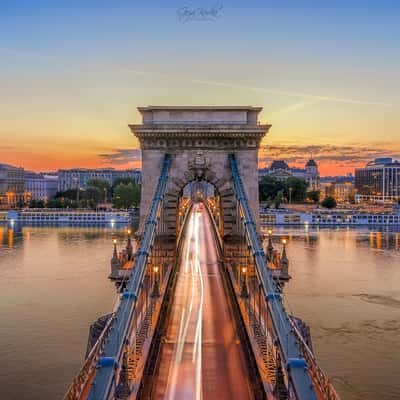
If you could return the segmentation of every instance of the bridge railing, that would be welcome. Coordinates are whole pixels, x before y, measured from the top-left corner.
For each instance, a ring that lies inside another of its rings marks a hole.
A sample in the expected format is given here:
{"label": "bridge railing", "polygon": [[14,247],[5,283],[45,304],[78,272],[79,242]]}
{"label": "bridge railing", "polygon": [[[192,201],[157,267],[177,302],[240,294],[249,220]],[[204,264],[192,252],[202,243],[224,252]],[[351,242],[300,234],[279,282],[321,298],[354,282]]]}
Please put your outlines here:
{"label": "bridge railing", "polygon": [[[326,383],[315,379],[316,373],[315,364],[308,353],[304,353],[303,342],[294,329],[291,319],[284,306],[282,295],[273,278],[271,271],[267,268],[265,255],[248,202],[246,194],[240,175],[235,155],[231,154],[229,159],[236,196],[247,242],[247,248],[254,273],[250,275],[254,283],[250,293],[245,273],[240,277],[240,268],[237,272],[237,282],[240,286],[240,295],[243,299],[244,312],[248,317],[248,324],[253,326],[256,345],[260,347],[260,353],[265,355],[265,358],[274,359],[279,362],[275,366],[276,374],[275,391],[281,387],[286,386],[287,395],[294,398],[311,400],[321,398],[321,392],[326,390]],[[268,345],[273,350],[268,354]],[[261,336],[261,341],[257,336]],[[270,367],[267,363],[266,368]]]}
{"label": "bridge railing", "polygon": [[117,386],[127,347],[130,347],[132,335],[132,329],[136,334],[143,326],[142,322],[149,316],[146,310],[150,310],[148,302],[149,296],[149,283],[146,277],[149,258],[155,238],[157,222],[166,188],[170,164],[170,157],[167,153],[164,159],[155,193],[140,243],[139,250],[137,251],[131,275],[125,289],[121,295],[121,300],[110,326],[103,350],[97,362],[96,371],[90,391],[87,398],[92,400],[107,399],[113,398]]}
{"label": "bridge railing", "polygon": [[315,358],[313,353],[305,341],[302,334],[291,319],[291,324],[294,332],[298,340],[301,347],[302,353],[307,362],[308,367],[312,376],[312,380],[320,393],[323,399],[330,400],[340,400],[340,396],[339,396],[331,382],[326,375],[319,365]]}
{"label": "bridge railing", "polygon": [[87,383],[88,377],[94,373],[100,355],[104,348],[105,340],[109,331],[114,314],[112,314],[98,339],[88,355],[78,374],[74,377],[72,382],[65,395],[64,396],[64,400],[76,400],[80,399]]}

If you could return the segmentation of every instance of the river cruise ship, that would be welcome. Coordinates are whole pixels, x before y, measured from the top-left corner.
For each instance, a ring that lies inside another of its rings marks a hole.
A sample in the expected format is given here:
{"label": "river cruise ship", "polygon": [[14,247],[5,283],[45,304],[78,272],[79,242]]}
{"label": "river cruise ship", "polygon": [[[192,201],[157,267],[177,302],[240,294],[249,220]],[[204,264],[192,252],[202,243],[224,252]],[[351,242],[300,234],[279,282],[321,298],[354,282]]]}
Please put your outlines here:
{"label": "river cruise ship", "polygon": [[7,212],[7,223],[13,223],[36,224],[65,224],[71,225],[109,224],[127,224],[131,222],[131,213],[126,210],[110,210],[106,211],[88,210],[55,209],[27,209],[25,210],[12,210]]}
{"label": "river cruise ship", "polygon": [[270,225],[305,225],[328,226],[383,226],[400,227],[400,211],[398,207],[393,212],[377,213],[371,213],[348,210],[328,210],[316,209],[308,213],[282,209],[283,210],[264,209],[260,210],[260,215],[261,225],[267,226]]}

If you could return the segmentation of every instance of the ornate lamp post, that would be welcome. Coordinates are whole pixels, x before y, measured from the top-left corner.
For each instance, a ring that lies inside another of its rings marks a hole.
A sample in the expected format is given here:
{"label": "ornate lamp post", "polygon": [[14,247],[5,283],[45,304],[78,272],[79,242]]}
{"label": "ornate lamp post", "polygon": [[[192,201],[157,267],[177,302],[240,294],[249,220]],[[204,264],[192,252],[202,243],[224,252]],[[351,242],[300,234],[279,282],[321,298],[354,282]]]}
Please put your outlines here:
{"label": "ornate lamp post", "polygon": [[273,257],[273,250],[274,250],[272,242],[272,231],[270,228],[268,231],[268,237],[267,254],[267,259],[268,261],[272,261]]}
{"label": "ornate lamp post", "polygon": [[242,273],[241,286],[240,296],[243,298],[247,298],[249,295],[247,285],[247,267],[245,266],[243,266],[241,270]]}
{"label": "ornate lamp post", "polygon": [[286,281],[290,279],[290,275],[288,273],[289,261],[287,257],[286,250],[286,246],[287,240],[283,238],[282,243],[283,247],[282,252],[280,263],[281,272],[280,275],[280,279]]}
{"label": "ornate lamp post", "polygon": [[129,260],[133,259],[132,258],[133,252],[133,248],[131,240],[131,229],[128,229],[127,231],[128,235],[128,239],[126,248],[128,259]]}
{"label": "ornate lamp post", "polygon": [[109,278],[113,279],[117,279],[119,275],[118,271],[120,266],[120,263],[118,258],[117,247],[117,239],[113,239],[113,255],[110,262],[111,264],[111,273],[109,277]]}
{"label": "ornate lamp post", "polygon": [[158,297],[160,296],[159,283],[158,275],[159,267],[157,266],[153,266],[154,280],[153,289],[151,295],[153,297]]}

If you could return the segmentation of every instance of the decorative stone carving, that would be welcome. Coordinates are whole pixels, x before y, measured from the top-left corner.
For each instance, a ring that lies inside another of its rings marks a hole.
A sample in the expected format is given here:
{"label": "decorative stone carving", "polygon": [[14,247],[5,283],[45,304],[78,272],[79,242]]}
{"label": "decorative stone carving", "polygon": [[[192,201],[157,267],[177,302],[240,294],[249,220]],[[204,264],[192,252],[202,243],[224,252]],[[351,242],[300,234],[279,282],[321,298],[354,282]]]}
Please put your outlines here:
{"label": "decorative stone carving", "polygon": [[166,235],[176,235],[176,213],[173,212],[174,204],[176,209],[181,191],[186,184],[195,180],[205,180],[214,185],[221,196],[221,202],[224,231],[224,235],[237,235],[239,229],[237,204],[234,194],[232,179],[228,161],[228,154],[235,153],[245,189],[254,219],[258,222],[258,166],[257,153],[261,141],[271,126],[258,124],[257,116],[261,109],[257,107],[139,107],[143,117],[143,124],[129,126],[138,139],[142,150],[142,194],[140,223],[143,227],[155,191],[162,161],[166,152],[172,155],[172,161],[170,171],[170,181],[167,186],[167,207],[162,214],[162,226]]}
{"label": "decorative stone carving", "polygon": [[202,151],[198,151],[196,155],[195,155],[193,159],[188,161],[188,168],[194,175],[195,179],[200,180],[205,178],[206,173],[209,168],[209,160],[205,157],[203,152]]}

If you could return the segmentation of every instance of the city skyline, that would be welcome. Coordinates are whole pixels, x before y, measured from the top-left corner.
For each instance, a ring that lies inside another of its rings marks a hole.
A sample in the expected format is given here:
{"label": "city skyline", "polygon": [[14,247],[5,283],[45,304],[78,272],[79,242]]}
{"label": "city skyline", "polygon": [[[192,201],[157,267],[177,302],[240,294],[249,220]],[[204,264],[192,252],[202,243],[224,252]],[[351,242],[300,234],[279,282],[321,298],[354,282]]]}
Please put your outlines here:
{"label": "city skyline", "polygon": [[[102,167],[131,168],[140,166],[138,144],[129,132],[128,123],[138,123],[140,116],[135,107],[150,104],[176,104],[253,105],[262,106],[261,122],[273,124],[260,152],[261,167],[275,159],[284,159],[294,166],[302,166],[312,155],[318,163],[321,175],[343,175],[379,156],[400,158],[399,75],[400,57],[395,39],[400,33],[398,25],[399,6],[389,1],[366,5],[360,1],[312,5],[308,2],[254,2],[243,4],[227,1],[217,4],[205,2],[149,2],[122,1],[117,4],[92,2],[74,2],[27,1],[22,4],[3,2],[0,48],[0,80],[3,94],[0,155],[0,161],[36,171],[78,167]],[[204,8],[206,18],[182,19],[182,7],[192,10]]]}

